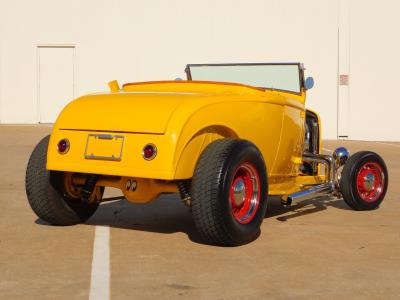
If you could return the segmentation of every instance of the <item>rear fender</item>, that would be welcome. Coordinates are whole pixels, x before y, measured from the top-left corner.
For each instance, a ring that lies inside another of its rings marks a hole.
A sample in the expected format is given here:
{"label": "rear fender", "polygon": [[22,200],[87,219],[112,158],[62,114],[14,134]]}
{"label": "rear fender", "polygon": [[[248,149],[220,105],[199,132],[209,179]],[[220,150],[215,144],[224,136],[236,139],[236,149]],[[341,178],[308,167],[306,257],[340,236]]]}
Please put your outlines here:
{"label": "rear fender", "polygon": [[201,154],[208,145],[214,141],[219,139],[231,137],[233,138],[237,138],[237,134],[229,128],[222,126],[216,126],[207,127],[199,131],[195,134],[193,136],[185,146],[178,160],[175,175],[175,179],[187,179],[192,177],[198,160]]}
{"label": "rear fender", "polygon": [[[200,155],[209,143],[217,139],[230,137],[248,140],[256,145],[260,150],[264,158],[266,165],[272,168],[275,157],[278,149],[282,122],[282,106],[268,103],[256,102],[232,102],[216,103],[191,112],[177,110],[170,122],[169,127],[170,132],[174,132],[178,133],[176,137],[176,147],[173,164],[175,172],[174,179],[188,179],[193,176],[195,167]],[[186,123],[182,126],[181,119],[187,119]],[[265,136],[268,132],[268,138]]]}

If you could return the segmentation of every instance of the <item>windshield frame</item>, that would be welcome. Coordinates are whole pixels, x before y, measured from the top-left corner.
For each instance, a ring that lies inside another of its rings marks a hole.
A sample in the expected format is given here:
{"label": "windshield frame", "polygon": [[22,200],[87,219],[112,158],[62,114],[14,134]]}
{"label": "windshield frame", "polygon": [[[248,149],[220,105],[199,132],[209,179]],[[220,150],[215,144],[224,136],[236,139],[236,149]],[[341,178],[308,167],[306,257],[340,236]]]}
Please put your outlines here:
{"label": "windshield frame", "polygon": [[[280,65],[285,66],[290,65],[297,66],[299,71],[299,92],[288,90],[279,89],[266,87],[262,87],[252,86],[253,87],[266,90],[279,91],[290,93],[298,95],[301,95],[304,90],[304,67],[302,63],[296,62],[286,62],[282,63],[226,63],[204,64],[187,64],[185,70],[186,75],[188,81],[192,81],[191,67],[207,67],[230,66],[267,66],[269,65],[274,66],[278,66]],[[196,81],[204,81],[202,80],[195,80]],[[230,83],[229,81],[224,83]],[[218,80],[214,82],[219,82]]]}

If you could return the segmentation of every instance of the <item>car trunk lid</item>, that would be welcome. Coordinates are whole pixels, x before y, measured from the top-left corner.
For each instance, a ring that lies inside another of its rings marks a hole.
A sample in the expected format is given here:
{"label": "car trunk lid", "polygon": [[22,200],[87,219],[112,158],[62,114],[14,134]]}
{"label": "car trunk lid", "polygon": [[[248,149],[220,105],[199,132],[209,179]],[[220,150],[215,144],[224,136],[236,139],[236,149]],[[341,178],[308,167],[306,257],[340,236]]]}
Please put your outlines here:
{"label": "car trunk lid", "polygon": [[147,133],[161,134],[165,133],[166,127],[171,116],[175,110],[184,100],[183,94],[173,93],[119,92],[121,93],[113,93],[95,94],[82,97],[72,102],[64,108],[57,121],[57,127],[61,129],[114,132]]}

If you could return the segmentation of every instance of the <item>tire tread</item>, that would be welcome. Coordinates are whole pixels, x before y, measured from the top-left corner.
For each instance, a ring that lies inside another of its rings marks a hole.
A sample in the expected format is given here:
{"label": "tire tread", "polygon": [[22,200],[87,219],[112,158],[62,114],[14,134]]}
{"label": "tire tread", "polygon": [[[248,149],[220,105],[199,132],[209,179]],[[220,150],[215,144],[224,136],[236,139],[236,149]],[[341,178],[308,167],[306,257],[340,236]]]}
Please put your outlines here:
{"label": "tire tread", "polygon": [[97,207],[97,204],[93,205],[89,205],[84,203],[77,203],[76,207],[72,207],[66,203],[66,197],[59,190],[53,181],[59,179],[54,177],[60,177],[61,173],[51,172],[46,169],[47,150],[49,141],[49,136],[45,136],[38,144],[33,151],[29,160],[26,172],[25,182],[26,192],[29,204],[37,216],[45,221],[54,225],[71,225],[83,222],[93,214]]}
{"label": "tire tread", "polygon": [[[387,188],[388,175],[386,166],[382,158],[377,154],[373,152],[369,151],[361,151],[354,154],[350,157],[346,163],[343,168],[339,185],[340,185],[340,190],[343,196],[343,199],[348,206],[355,210],[369,210],[376,209],[384,198]],[[355,191],[353,187],[355,172],[355,170],[360,161],[364,160],[369,157],[373,157],[374,160],[377,160],[384,170],[386,178],[385,187],[385,192],[381,195],[380,200],[375,203],[366,203],[363,201],[358,199],[359,197],[355,195]]]}
{"label": "tire tread", "polygon": [[198,161],[192,181],[192,213],[195,224],[198,231],[204,239],[214,244],[230,246],[243,244],[252,240],[257,236],[249,236],[243,237],[239,240],[233,235],[224,219],[223,210],[223,205],[220,200],[220,188],[227,174],[223,174],[224,170],[224,166],[236,147],[251,146],[255,146],[247,141],[230,138],[225,138],[217,140],[208,145],[201,155]]}

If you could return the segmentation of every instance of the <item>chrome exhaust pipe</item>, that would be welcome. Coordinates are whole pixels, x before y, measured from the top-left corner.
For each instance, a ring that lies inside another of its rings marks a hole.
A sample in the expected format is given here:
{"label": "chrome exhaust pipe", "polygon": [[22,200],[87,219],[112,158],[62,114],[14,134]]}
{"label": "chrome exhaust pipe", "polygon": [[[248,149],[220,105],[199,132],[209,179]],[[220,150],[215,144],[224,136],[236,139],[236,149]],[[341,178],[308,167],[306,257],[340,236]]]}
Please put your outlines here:
{"label": "chrome exhaust pipe", "polygon": [[304,190],[293,193],[287,196],[286,205],[291,205],[293,201],[301,201],[311,199],[320,196],[328,195],[332,193],[336,190],[335,183],[335,171],[336,173],[335,161],[332,156],[320,154],[314,154],[305,153],[303,156],[303,161],[319,164],[324,164],[326,167],[326,171],[327,181],[324,183],[312,186]]}
{"label": "chrome exhaust pipe", "polygon": [[294,201],[301,201],[310,199],[321,196],[325,196],[334,192],[334,186],[328,182],[329,183],[325,183],[313,186],[311,188],[293,193],[289,195],[287,199],[287,203],[290,204]]}
{"label": "chrome exhaust pipe", "polygon": [[326,170],[327,182],[333,181],[335,177],[335,172],[336,168],[335,165],[335,161],[332,156],[328,155],[318,154],[314,154],[304,153],[302,158],[304,162],[305,161],[313,163],[323,164],[326,166]]}
{"label": "chrome exhaust pipe", "polygon": [[302,158],[304,162],[305,161],[316,164],[324,164],[326,167],[326,182],[319,184],[313,185],[309,185],[308,188],[288,195],[286,201],[282,202],[286,205],[291,205],[293,201],[301,201],[311,199],[316,197],[329,195],[333,194],[337,196],[340,195],[339,186],[337,178],[337,172],[339,167],[343,166],[346,162],[350,155],[348,150],[344,147],[340,147],[334,151],[332,156],[328,155],[318,154],[304,153]]}

